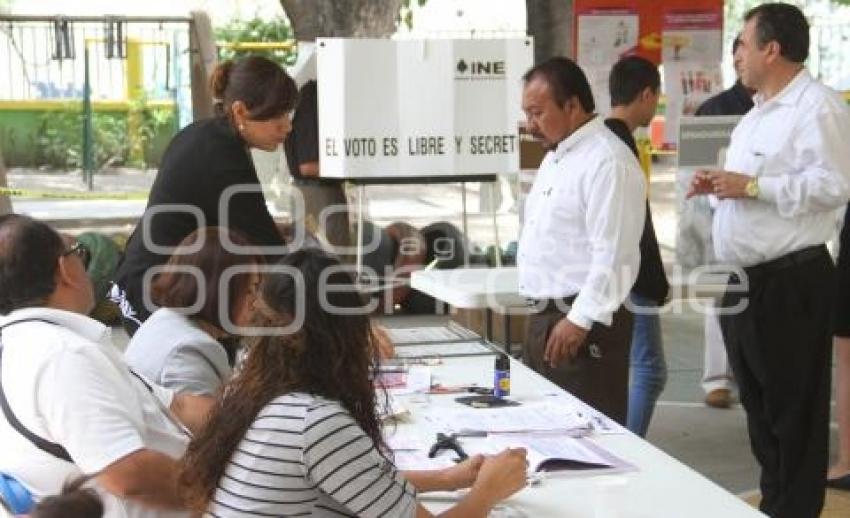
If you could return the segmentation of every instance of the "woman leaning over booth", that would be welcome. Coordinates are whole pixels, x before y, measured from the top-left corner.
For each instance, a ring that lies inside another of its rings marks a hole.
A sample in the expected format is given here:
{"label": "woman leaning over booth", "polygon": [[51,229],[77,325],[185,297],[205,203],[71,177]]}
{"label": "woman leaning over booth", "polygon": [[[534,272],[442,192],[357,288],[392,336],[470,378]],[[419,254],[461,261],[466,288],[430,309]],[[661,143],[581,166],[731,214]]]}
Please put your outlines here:
{"label": "woman leaning over booth", "polygon": [[[242,233],[255,245],[281,247],[285,244],[267,208],[250,152],[251,147],[272,152],[282,143],[291,129],[290,114],[297,102],[297,89],[294,82],[279,65],[263,57],[251,56],[240,60],[222,62],[211,77],[211,89],[217,100],[217,116],[195,122],[179,132],[168,146],[150,193],[145,213],[128,241],[126,254],[116,273],[110,296],[121,308],[125,327],[131,336],[150,314],[150,308],[144,306],[144,293],[150,286],[144,286],[145,273],[150,267],[165,264],[173,250],[188,234],[202,226],[224,226]],[[272,258],[282,253],[272,250]]]}

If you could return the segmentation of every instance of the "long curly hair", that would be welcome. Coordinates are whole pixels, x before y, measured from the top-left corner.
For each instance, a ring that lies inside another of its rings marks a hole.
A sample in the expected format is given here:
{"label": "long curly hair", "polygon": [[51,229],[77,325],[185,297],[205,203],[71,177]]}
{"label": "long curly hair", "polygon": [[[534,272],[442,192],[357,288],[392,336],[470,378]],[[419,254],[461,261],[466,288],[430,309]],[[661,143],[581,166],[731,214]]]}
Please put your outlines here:
{"label": "long curly hair", "polygon": [[364,298],[356,291],[351,273],[339,269],[340,261],[316,249],[304,249],[289,254],[278,263],[290,272],[266,274],[261,287],[262,307],[257,312],[257,325],[284,326],[299,320],[298,315],[303,315],[303,324],[298,332],[284,336],[269,335],[251,338],[247,343],[246,357],[234,378],[225,386],[223,398],[217,403],[203,431],[192,440],[182,460],[181,482],[189,505],[199,511],[206,508],[234,451],[259,412],[275,397],[295,391],[305,392],[340,402],[381,452],[388,451],[382,437],[373,377],[379,361]]}

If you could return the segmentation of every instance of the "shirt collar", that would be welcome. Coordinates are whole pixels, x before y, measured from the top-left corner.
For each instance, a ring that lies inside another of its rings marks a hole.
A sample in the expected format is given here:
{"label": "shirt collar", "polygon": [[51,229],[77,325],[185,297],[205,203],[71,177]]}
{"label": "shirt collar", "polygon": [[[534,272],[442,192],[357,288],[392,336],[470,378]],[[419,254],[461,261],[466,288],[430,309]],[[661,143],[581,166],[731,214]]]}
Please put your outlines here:
{"label": "shirt collar", "polygon": [[53,323],[70,330],[91,341],[102,342],[108,335],[108,328],[103,324],[84,315],[68,311],[43,307],[32,307],[13,311],[7,315],[0,318],[0,325],[5,326],[14,322],[26,319],[40,319]]}
{"label": "shirt collar", "polygon": [[807,87],[813,80],[807,69],[803,68],[775,97],[766,102],[762,95],[757,92],[753,99],[756,106],[761,107],[769,103],[773,102],[786,105],[795,105]]}
{"label": "shirt collar", "polygon": [[560,142],[554,151],[554,156],[555,160],[559,160],[586,137],[597,131],[600,125],[604,124],[602,118],[593,113],[592,118]]}

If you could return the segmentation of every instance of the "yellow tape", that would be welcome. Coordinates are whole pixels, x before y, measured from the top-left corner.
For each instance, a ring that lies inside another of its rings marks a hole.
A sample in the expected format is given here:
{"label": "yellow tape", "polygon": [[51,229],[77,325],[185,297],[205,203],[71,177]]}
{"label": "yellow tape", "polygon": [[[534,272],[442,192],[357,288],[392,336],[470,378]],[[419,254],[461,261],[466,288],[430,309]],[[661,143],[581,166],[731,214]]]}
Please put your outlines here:
{"label": "yellow tape", "polygon": [[149,192],[120,192],[116,193],[102,192],[83,192],[61,191],[44,191],[24,189],[0,188],[0,196],[49,199],[82,200],[144,200],[148,198]]}

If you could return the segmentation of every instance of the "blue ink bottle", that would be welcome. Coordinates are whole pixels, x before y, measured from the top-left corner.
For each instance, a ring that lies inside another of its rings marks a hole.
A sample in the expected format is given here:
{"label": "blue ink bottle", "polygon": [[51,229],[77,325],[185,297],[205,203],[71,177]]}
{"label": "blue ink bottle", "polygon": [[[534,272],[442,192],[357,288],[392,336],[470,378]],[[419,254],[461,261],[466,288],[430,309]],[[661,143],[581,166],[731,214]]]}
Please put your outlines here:
{"label": "blue ink bottle", "polygon": [[505,354],[501,354],[495,359],[494,378],[494,384],[493,395],[497,398],[501,398],[510,395],[510,358]]}

